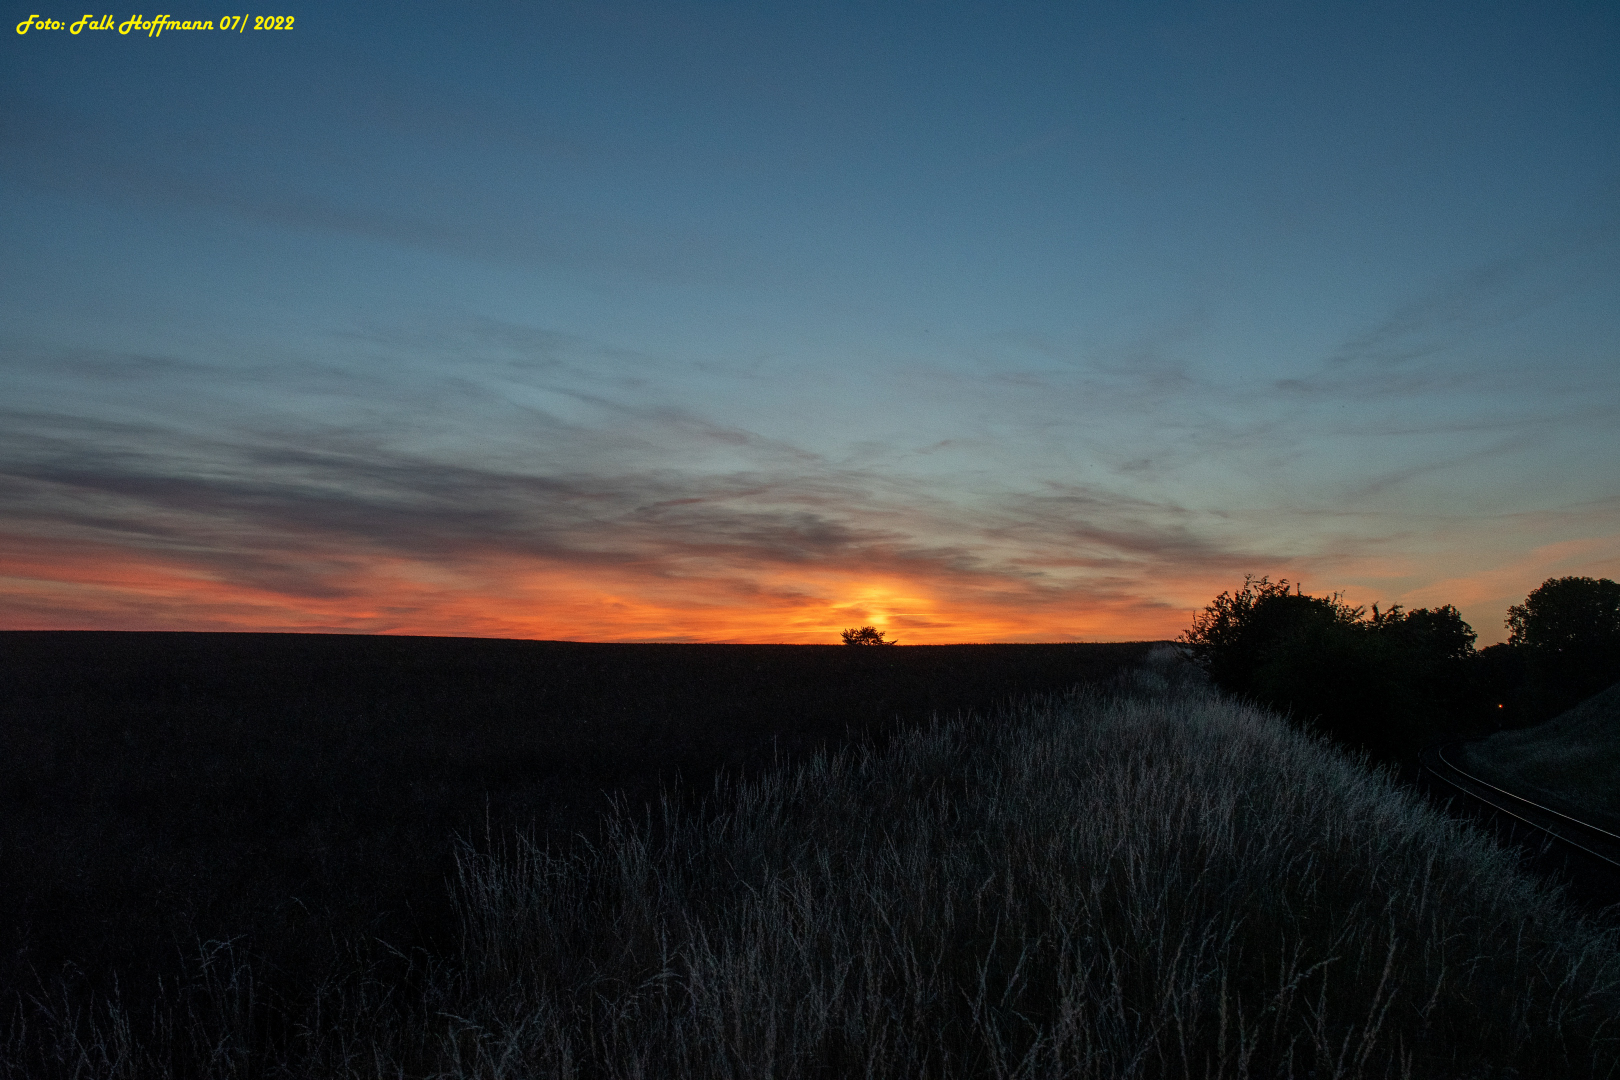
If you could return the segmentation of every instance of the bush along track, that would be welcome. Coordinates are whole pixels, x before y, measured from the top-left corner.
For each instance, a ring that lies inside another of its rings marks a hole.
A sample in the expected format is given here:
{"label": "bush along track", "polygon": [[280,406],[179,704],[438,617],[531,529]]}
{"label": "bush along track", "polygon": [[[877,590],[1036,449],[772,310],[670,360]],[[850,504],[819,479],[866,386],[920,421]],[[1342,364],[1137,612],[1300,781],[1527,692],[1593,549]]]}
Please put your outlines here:
{"label": "bush along track", "polygon": [[104,1004],[73,1016],[20,1007],[5,1047],[7,1074],[656,1077],[1620,1077],[1620,933],[1578,913],[1488,837],[1445,816],[1358,759],[1263,712],[1198,691],[1088,695],[924,727],[895,737],[884,750],[852,748],[715,790],[706,815],[669,808],[661,818],[620,814],[596,848],[561,856],[516,836],[460,846],[455,894],[463,932],[456,955],[415,964],[408,990],[361,975],[314,990],[297,1014],[256,1022],[253,1011],[293,1007],[251,1002],[251,965],[242,963],[160,1017],[131,1018]]}

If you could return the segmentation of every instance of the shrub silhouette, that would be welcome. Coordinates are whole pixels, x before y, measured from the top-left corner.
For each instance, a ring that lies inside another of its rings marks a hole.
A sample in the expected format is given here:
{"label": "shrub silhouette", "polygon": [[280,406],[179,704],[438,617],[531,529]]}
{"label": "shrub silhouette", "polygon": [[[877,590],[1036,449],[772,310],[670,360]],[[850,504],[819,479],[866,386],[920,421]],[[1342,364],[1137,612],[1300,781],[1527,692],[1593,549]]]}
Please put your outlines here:
{"label": "shrub silhouette", "polygon": [[1383,612],[1346,604],[1339,593],[1319,598],[1305,594],[1297,584],[1247,576],[1241,590],[1225,592],[1195,617],[1182,639],[1216,686],[1317,724],[1340,740],[1390,760],[1411,762],[1420,748],[1478,720],[1473,714],[1483,711],[1471,689],[1475,634],[1453,606],[1405,611],[1398,604]]}
{"label": "shrub silhouette", "polygon": [[1286,578],[1274,583],[1267,577],[1246,576],[1243,588],[1233,593],[1224,592],[1194,618],[1192,628],[1181,635],[1196,660],[1220,688],[1241,695],[1256,695],[1267,667],[1273,666],[1280,648],[1328,633],[1332,626],[1354,623],[1362,611],[1346,607],[1336,594],[1326,599],[1304,595],[1296,583],[1293,593]]}
{"label": "shrub silhouette", "polygon": [[884,634],[871,624],[857,628],[845,629],[840,633],[844,644],[854,646],[885,645],[897,645],[897,641],[886,640]]}

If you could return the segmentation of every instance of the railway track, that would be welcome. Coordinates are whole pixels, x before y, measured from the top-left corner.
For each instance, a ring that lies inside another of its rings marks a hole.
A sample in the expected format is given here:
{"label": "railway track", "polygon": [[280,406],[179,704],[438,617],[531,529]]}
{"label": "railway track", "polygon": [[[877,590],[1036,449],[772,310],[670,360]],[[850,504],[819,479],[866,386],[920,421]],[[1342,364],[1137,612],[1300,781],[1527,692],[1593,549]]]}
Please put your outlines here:
{"label": "railway track", "polygon": [[1600,907],[1620,903],[1620,835],[1504,789],[1456,765],[1458,743],[1446,743],[1427,748],[1420,754],[1421,778],[1429,792],[1493,826],[1500,837],[1527,851],[1533,864],[1568,881],[1576,897]]}

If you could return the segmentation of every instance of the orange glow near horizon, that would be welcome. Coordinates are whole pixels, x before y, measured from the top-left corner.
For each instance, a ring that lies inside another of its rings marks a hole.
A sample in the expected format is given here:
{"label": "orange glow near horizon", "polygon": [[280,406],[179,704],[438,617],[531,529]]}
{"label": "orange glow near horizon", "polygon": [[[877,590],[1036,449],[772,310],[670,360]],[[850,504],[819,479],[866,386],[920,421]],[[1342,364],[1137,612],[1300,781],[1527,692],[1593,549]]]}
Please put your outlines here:
{"label": "orange glow near horizon", "polygon": [[[88,540],[0,535],[0,630],[93,629],[364,633],[561,640],[837,644],[841,629],[871,624],[902,644],[997,642],[1164,640],[1176,637],[1215,595],[1241,585],[1242,574],[1208,569],[1173,578],[1143,567],[1139,583],[1117,576],[1104,587],[1040,577],[930,573],[892,564],[871,571],[845,563],[691,570],[663,564],[550,562],[503,553],[439,564],[387,555],[310,554],[273,566],[211,567],[195,552],[132,549]],[[1502,613],[1547,577],[1577,571],[1564,564],[1611,551],[1614,537],[1548,545],[1509,563],[1446,579],[1403,594],[1350,584],[1343,590],[1350,603],[1400,602],[1409,607],[1456,603],[1479,634],[1480,647],[1503,640]],[[1308,592],[1325,593],[1328,574],[1316,571],[1304,583]],[[1380,576],[1365,565],[1350,567],[1340,580]],[[1298,571],[1283,567],[1270,574],[1298,581]]]}
{"label": "orange glow near horizon", "polygon": [[370,633],[599,641],[684,641],[836,644],[844,628],[871,624],[903,643],[1144,640],[1173,637],[1185,626],[1192,611],[1126,597],[1110,598],[1026,589],[1010,595],[1006,581],[938,582],[894,573],[863,574],[846,567],[813,567],[800,574],[757,572],[748,576],[683,576],[631,566],[545,566],[503,557],[451,568],[399,559],[356,560],[333,568],[334,595],[291,595],[268,586],[234,581],[179,559],[83,542],[57,545],[45,555],[11,539],[0,588],[9,596],[4,629],[115,629]]}

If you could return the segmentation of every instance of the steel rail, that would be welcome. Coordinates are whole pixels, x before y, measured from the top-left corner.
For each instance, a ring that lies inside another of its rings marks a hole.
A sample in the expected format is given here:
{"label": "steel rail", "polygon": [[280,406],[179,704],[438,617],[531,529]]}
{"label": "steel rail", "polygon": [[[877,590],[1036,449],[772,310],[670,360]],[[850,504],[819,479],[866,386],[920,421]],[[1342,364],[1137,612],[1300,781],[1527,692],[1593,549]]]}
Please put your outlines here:
{"label": "steel rail", "polygon": [[1447,767],[1472,782],[1491,789],[1543,812],[1559,817],[1591,832],[1599,834],[1620,844],[1620,836],[1591,823],[1533,801],[1482,779],[1463,769],[1447,758],[1444,753],[1444,743],[1435,747],[1435,754]]}
{"label": "steel rail", "polygon": [[[1455,780],[1429,768],[1430,773],[1459,791],[1495,810],[1506,814],[1518,821],[1620,871],[1620,861],[1593,850],[1546,825],[1515,812],[1511,807],[1498,804],[1471,791]],[[1434,749],[1435,756],[1444,766],[1465,779],[1503,795],[1510,799],[1549,813],[1579,826],[1610,837],[1614,835],[1602,829],[1515,795],[1485,781],[1478,780],[1446,759],[1437,745]]]}

